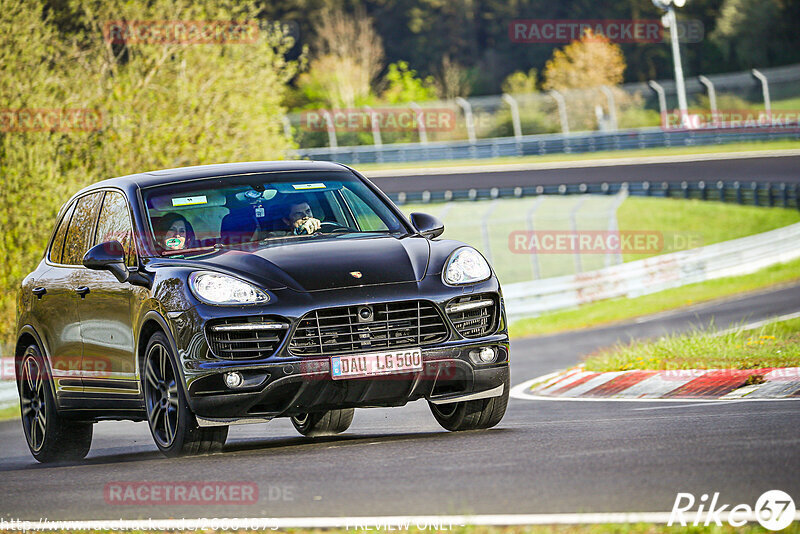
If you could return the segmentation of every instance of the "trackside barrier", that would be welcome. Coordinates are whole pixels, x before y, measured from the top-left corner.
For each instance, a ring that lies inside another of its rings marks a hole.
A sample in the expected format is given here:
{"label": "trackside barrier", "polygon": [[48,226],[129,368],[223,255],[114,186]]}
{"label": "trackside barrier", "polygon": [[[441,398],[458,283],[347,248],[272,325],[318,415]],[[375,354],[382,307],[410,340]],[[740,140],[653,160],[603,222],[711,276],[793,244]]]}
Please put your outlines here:
{"label": "trackside barrier", "polygon": [[294,151],[296,158],[339,162],[350,165],[370,163],[399,163],[444,160],[477,159],[556,154],[687,146],[712,145],[757,141],[762,142],[778,140],[799,140],[800,134],[797,129],[784,131],[767,131],[756,129],[749,131],[727,131],[723,129],[708,130],[668,131],[655,127],[645,127],[609,132],[586,132],[566,134],[543,134],[481,139],[473,141],[456,141],[429,143],[407,143],[385,144],[377,147],[373,145],[298,149]]}
{"label": "trackside barrier", "polygon": [[535,316],[544,312],[574,307],[599,300],[622,297],[634,297],[690,284],[724,277],[748,274],[772,265],[789,261],[800,257],[800,222],[793,225],[760,234],[689,250],[671,253],[588,272],[565,276],[504,285],[503,290],[508,315],[512,320]]}
{"label": "trackside barrier", "polygon": [[410,203],[435,203],[466,200],[471,201],[493,199],[516,198],[544,195],[598,194],[609,195],[617,194],[624,188],[630,196],[640,196],[706,200],[769,207],[800,208],[800,183],[774,183],[753,181],[749,182],[723,181],[686,180],[681,182],[669,181],[643,181],[619,183],[579,183],[497,188],[498,187],[465,190],[425,191],[413,191],[388,194],[392,201],[399,205]]}
{"label": "trackside barrier", "polygon": [[11,380],[0,380],[0,410],[18,404],[18,395],[15,381]]}

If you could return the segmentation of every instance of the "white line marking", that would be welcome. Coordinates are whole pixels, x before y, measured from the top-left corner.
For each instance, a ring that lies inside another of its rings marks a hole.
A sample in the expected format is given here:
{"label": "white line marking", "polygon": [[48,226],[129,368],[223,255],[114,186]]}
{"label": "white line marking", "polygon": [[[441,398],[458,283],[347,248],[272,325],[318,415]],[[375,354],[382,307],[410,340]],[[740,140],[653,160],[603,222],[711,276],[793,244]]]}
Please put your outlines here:
{"label": "white line marking", "polygon": [[[486,515],[396,516],[348,517],[305,517],[264,518],[174,519],[59,521],[32,521],[0,520],[0,530],[110,530],[114,531],[131,530],[242,530],[304,528],[341,528],[357,530],[367,527],[376,530],[408,524],[418,530],[449,530],[451,526],[482,525],[508,526],[512,525],[587,524],[615,524],[648,523],[667,524],[670,520],[672,512],[648,512],[626,513],[617,513],[508,514]],[[757,520],[754,513],[737,513],[736,518],[753,522]],[[722,522],[728,522],[729,512],[723,512],[718,516]],[[800,513],[795,512],[795,520],[800,519]]]}
{"label": "white line marking", "polygon": [[776,317],[773,317],[753,322],[719,331],[713,334],[714,337],[725,335],[729,333],[754,329],[768,324],[785,321],[797,318],[800,318],[800,311],[791,313]]}

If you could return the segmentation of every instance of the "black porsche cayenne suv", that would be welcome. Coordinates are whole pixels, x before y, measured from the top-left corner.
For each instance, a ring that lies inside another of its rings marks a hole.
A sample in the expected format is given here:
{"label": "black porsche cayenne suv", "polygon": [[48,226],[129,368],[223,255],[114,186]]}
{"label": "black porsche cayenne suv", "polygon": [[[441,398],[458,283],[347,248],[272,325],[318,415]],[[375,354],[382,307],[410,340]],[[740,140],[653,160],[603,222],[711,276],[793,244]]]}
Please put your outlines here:
{"label": "black porsche cayenne suv", "polygon": [[509,392],[509,347],[501,289],[488,263],[476,250],[460,242],[437,239],[445,229],[436,218],[415,212],[408,220],[375,185],[347,166],[320,162],[261,162],[194,167],[137,174],[99,182],[77,193],[61,208],[43,260],[23,281],[18,296],[16,366],[24,432],[33,457],[42,462],[83,458],[90,449],[94,422],[105,420],[147,420],[157,447],[168,456],[213,452],[223,448],[229,425],[289,417],[299,432],[309,436],[343,432],[350,426],[355,408],[399,406],[424,397],[437,421],[448,430],[480,429],[495,426],[505,414]]}

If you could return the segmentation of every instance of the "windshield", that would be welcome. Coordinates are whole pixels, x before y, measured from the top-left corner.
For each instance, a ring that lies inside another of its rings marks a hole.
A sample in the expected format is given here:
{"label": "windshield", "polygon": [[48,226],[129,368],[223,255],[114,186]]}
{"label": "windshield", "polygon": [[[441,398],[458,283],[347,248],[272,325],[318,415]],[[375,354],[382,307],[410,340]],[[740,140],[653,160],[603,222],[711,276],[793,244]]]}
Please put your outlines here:
{"label": "windshield", "polygon": [[375,233],[406,233],[405,226],[385,203],[364,184],[349,172],[283,172],[198,180],[144,189],[144,196],[150,230],[158,251],[163,255],[184,254],[222,247],[280,239],[306,239],[323,236]]}

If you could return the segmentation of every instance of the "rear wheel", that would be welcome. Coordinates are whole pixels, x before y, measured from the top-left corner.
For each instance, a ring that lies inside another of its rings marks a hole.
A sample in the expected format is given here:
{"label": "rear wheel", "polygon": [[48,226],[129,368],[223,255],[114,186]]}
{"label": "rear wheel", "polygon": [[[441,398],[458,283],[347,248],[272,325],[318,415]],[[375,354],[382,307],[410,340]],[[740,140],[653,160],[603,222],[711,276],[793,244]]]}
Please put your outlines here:
{"label": "rear wheel", "polygon": [[93,424],[66,420],[57,412],[55,399],[43,357],[37,345],[33,344],[27,347],[21,361],[18,376],[22,423],[27,443],[32,454],[36,460],[42,463],[79,460],[84,458],[90,450],[93,432]]}
{"label": "rear wheel", "polygon": [[175,358],[165,335],[158,331],[151,337],[146,349],[142,375],[145,404],[150,430],[156,444],[163,454],[170,457],[220,452],[227,438],[228,426],[210,427],[200,427],[195,416],[191,411],[181,385]]}
{"label": "rear wheel", "polygon": [[301,416],[295,416],[291,417],[292,422],[295,427],[302,435],[310,437],[339,434],[347,430],[351,425],[354,415],[354,408],[341,409],[315,413],[305,414]]}
{"label": "rear wheel", "polygon": [[507,407],[509,396],[509,381],[505,380],[503,394],[497,397],[476,400],[443,404],[438,404],[429,403],[433,416],[442,427],[451,431],[457,431],[487,429],[496,426],[503,417]]}

